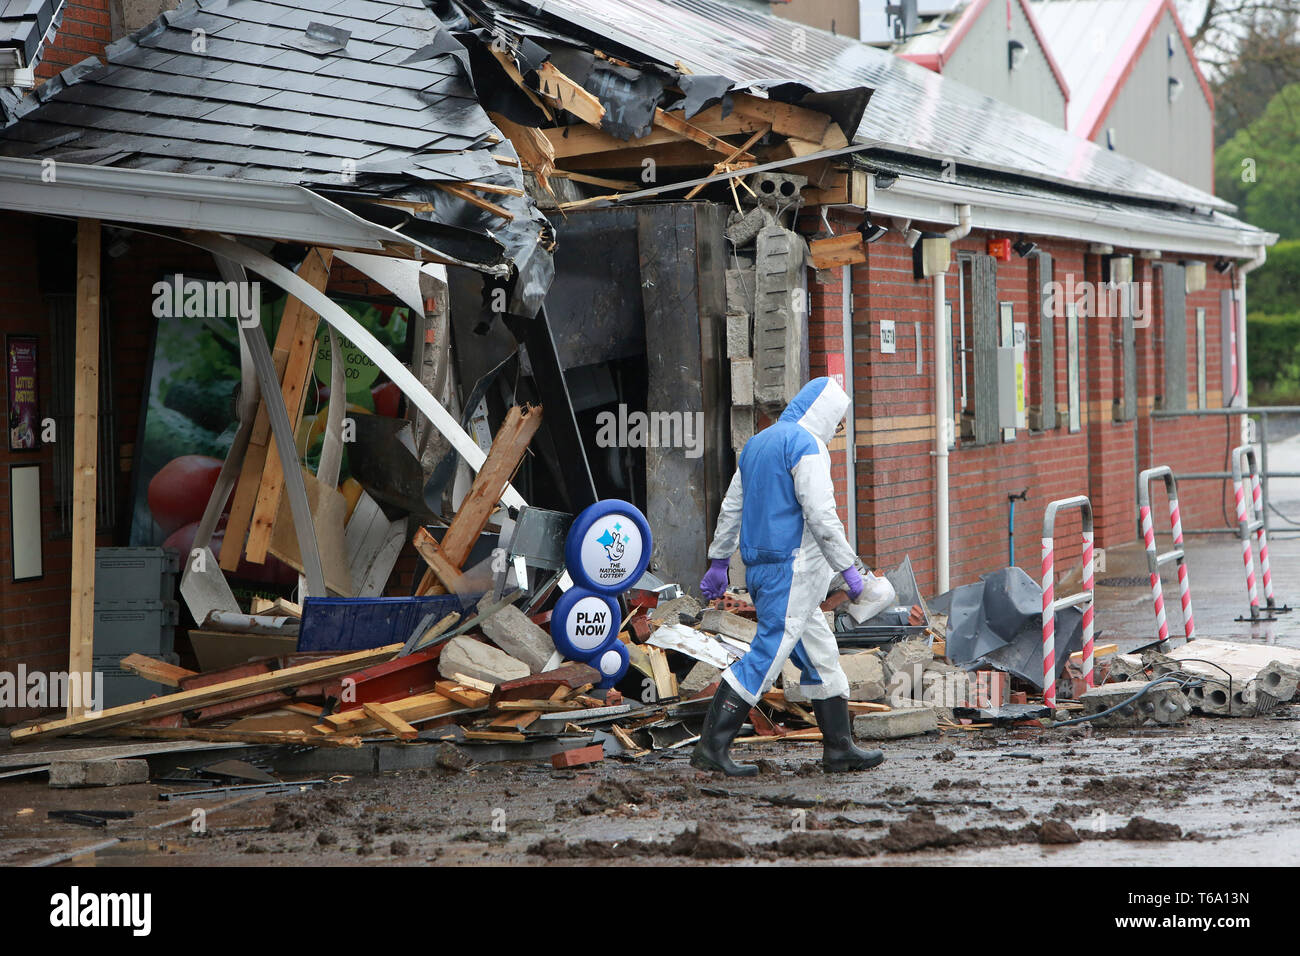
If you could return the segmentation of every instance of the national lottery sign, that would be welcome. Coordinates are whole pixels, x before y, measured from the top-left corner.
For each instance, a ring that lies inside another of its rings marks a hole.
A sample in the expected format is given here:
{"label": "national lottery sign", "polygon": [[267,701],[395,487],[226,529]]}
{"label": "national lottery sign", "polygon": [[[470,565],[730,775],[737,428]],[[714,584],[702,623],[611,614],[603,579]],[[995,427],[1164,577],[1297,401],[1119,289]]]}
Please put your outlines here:
{"label": "national lottery sign", "polygon": [[566,539],[565,557],[567,570],[576,584],[589,590],[611,595],[620,594],[639,580],[648,564],[653,545],[650,529],[644,515],[633,505],[623,500],[611,499],[598,502],[584,510],[575,520]]}

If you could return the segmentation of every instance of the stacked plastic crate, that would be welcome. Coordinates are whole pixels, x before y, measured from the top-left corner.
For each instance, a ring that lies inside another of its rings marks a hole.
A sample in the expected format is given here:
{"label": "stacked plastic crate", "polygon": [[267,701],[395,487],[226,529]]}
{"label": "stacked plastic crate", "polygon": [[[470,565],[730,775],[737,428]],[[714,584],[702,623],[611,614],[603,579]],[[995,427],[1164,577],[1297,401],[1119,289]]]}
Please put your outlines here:
{"label": "stacked plastic crate", "polygon": [[174,647],[180,605],[175,601],[176,576],[179,570],[179,555],[174,550],[159,548],[99,548],[96,552],[94,640],[94,671],[104,674],[103,707],[110,707],[146,699],[152,695],[168,693],[171,689],[139,677],[120,667],[124,657],[137,653],[177,663]]}

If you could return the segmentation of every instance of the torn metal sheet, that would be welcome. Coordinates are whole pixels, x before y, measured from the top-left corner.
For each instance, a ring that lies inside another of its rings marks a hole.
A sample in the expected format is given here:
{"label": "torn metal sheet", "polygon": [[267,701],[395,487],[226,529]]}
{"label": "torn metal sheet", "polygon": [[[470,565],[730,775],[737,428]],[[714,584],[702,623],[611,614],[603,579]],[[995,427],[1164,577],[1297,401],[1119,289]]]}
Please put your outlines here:
{"label": "torn metal sheet", "polygon": [[744,654],[716,638],[683,624],[678,623],[663,625],[656,629],[644,643],[663,649],[675,651],[723,670]]}
{"label": "torn metal sheet", "polygon": [[[448,439],[470,466],[478,471],[487,456],[414,375],[366,329],[326,295],[272,259],[226,237],[196,232],[186,240],[217,255],[226,256],[261,274],[304,303],[340,332],[378,366]],[[527,503],[511,485],[507,485],[502,499],[509,507],[522,508]],[[286,455],[282,450],[282,461],[296,461],[296,448]]]}
{"label": "torn metal sheet", "polygon": [[[970,669],[980,666],[989,666],[1008,672],[1039,688],[1043,688],[1042,627],[1042,589],[1020,567],[1009,567],[985,575],[976,583],[956,588],[929,602],[931,611],[947,615],[946,656],[950,663]],[[1055,619],[1057,677],[1063,671],[1071,655],[1082,647],[1082,611],[1075,606],[1058,610]]]}
{"label": "torn metal sheet", "polygon": [[424,316],[424,301],[420,291],[419,276],[422,268],[419,263],[397,258],[345,251],[337,251],[335,257],[355,268],[387,289],[420,316]]}

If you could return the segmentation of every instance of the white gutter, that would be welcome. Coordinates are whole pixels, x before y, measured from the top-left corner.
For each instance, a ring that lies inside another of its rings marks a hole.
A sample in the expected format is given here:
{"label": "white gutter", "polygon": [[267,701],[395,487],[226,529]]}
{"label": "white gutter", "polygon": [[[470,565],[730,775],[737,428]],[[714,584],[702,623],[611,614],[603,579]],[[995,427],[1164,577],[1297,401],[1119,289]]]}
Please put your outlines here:
{"label": "white gutter", "polygon": [[465,266],[484,272],[507,272],[508,265],[492,269],[455,259],[393,229],[371,222],[303,186],[126,168],[87,165],[63,161],[0,157],[0,208],[36,215],[99,219],[108,223],[135,224],[259,237],[339,249],[367,250],[377,253]]}
{"label": "white gutter", "polygon": [[1115,204],[1081,202],[957,184],[901,174],[887,189],[876,188],[874,175],[868,176],[867,208],[873,215],[939,223],[956,223],[954,203],[975,206],[972,228],[1111,244],[1120,247],[1238,258],[1253,254],[1260,245],[1271,245],[1278,237],[1219,214],[1202,222],[1163,218],[1156,214]]}
{"label": "white gutter", "polygon": [[[1234,404],[1247,405],[1248,384],[1246,334],[1246,276],[1265,263],[1267,254],[1265,245],[1260,245],[1249,260],[1237,266],[1235,273],[1235,287],[1236,309],[1235,324],[1237,367],[1237,397]],[[1243,415],[1241,419],[1241,444],[1247,443],[1248,428],[1247,418]]]}
{"label": "white gutter", "polygon": [[[946,372],[948,361],[948,334],[946,328],[946,273],[933,275],[934,384],[935,431],[934,444],[936,501],[935,506],[935,553],[937,594],[950,590],[949,458],[948,450],[952,428],[952,379]],[[972,211],[969,204],[960,204],[955,211],[958,225],[944,232],[950,241],[958,241],[971,231]]]}

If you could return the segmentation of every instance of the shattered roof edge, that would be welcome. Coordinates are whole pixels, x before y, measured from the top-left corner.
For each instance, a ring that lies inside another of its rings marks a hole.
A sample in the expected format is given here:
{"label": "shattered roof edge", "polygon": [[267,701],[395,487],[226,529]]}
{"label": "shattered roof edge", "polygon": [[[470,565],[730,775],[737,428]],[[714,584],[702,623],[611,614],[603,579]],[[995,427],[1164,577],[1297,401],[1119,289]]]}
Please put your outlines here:
{"label": "shattered roof edge", "polygon": [[219,232],[390,254],[393,246],[409,247],[413,253],[423,252],[436,261],[489,272],[493,269],[455,259],[406,235],[363,218],[301,185],[199,176],[185,173],[56,162],[54,180],[44,181],[45,160],[0,156],[0,208],[36,215],[57,216]]}

